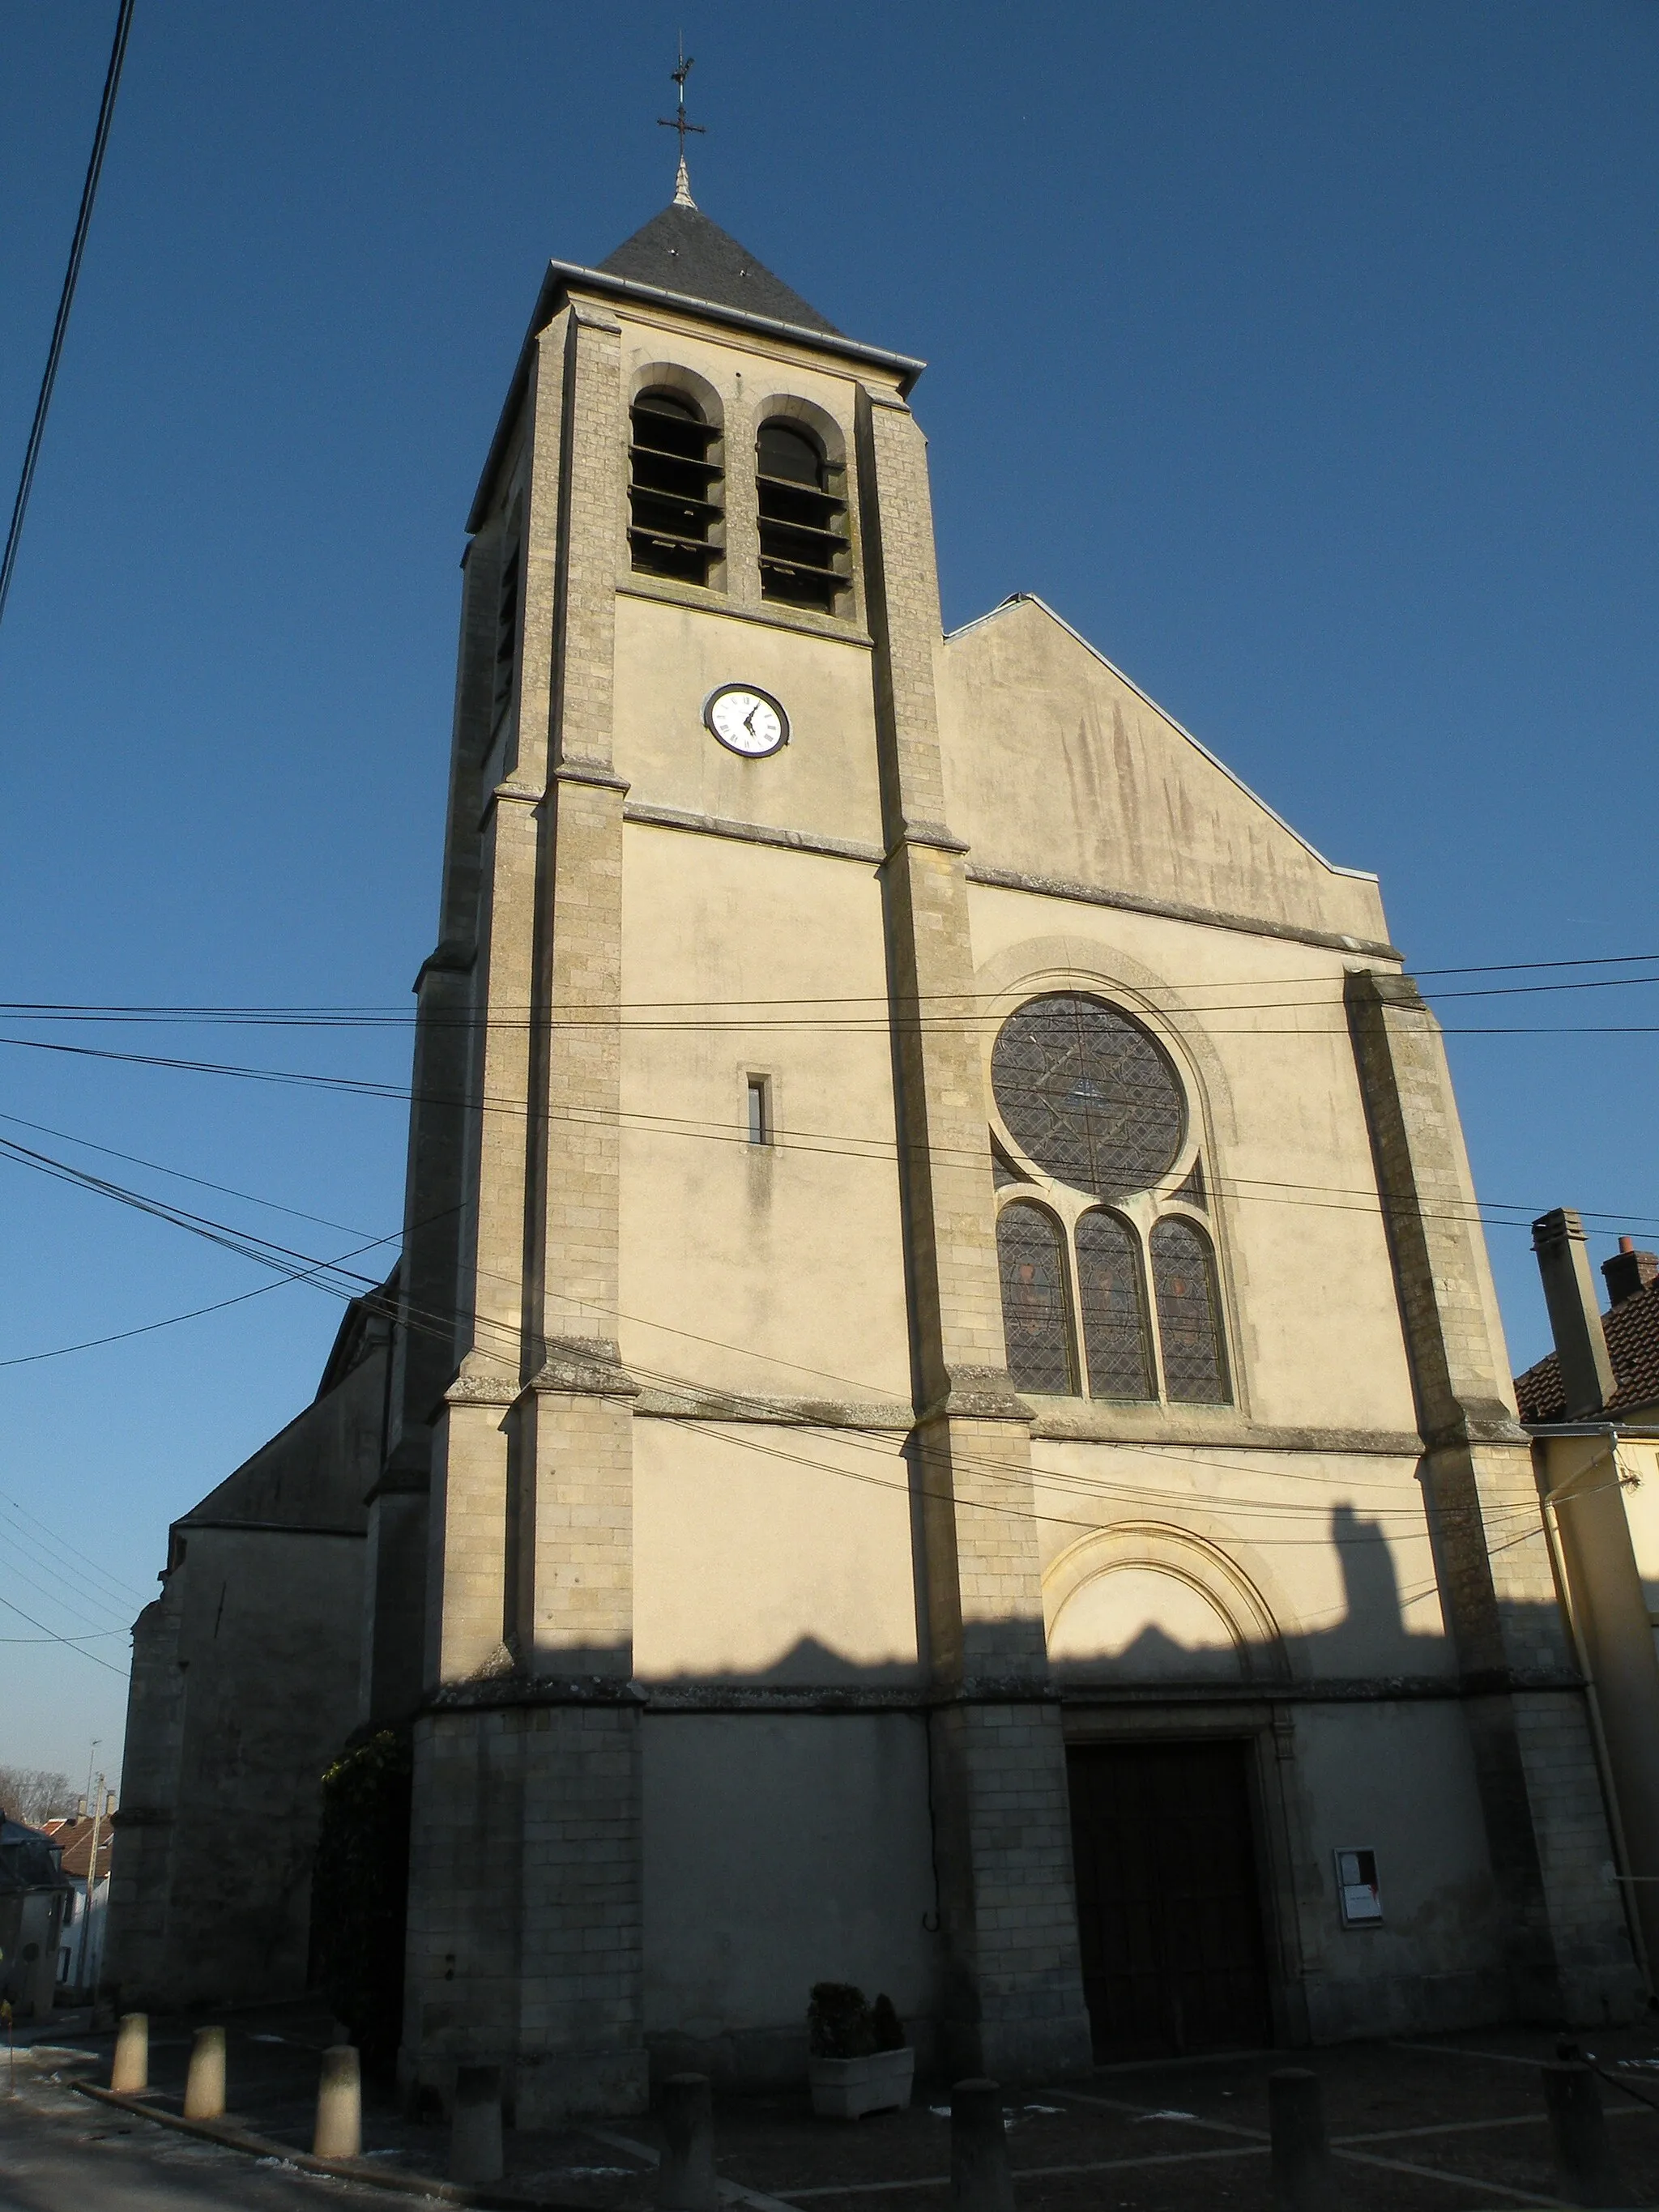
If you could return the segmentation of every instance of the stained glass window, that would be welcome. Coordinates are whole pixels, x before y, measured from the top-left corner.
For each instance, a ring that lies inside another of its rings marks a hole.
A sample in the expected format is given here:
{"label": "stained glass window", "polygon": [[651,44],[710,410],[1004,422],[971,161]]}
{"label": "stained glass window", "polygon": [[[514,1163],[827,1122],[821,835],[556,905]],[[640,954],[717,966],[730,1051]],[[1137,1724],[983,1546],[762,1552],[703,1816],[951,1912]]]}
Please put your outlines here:
{"label": "stained glass window", "polygon": [[1105,1212],[1092,1209],[1078,1221],[1075,1235],[1081,1322],[1091,1395],[1097,1399],[1143,1401],[1153,1397],[1147,1330],[1139,1255],[1135,1238],[1126,1224]]}
{"label": "stained glass window", "polygon": [[1182,1088],[1167,1054],[1144,1028],[1118,1011],[1079,994],[1056,994],[1032,1000],[1005,1021],[993,1048],[992,1087],[1008,1129],[1029,1156],[1056,1180],[1103,1198],[1118,1198],[1150,1187],[1168,1171],[1180,1151],[1186,1126]]}
{"label": "stained glass window", "polygon": [[1050,1214],[1034,1205],[1017,1201],[1003,1208],[997,1223],[1006,1347],[1009,1375],[1016,1388],[1052,1395],[1070,1395],[1075,1389],[1071,1349],[1071,1332],[1061,1229]]}
{"label": "stained glass window", "polygon": [[1211,1250],[1201,1231],[1184,1219],[1169,1218],[1155,1225],[1150,1239],[1152,1274],[1162,1346],[1166,1397],[1172,1402],[1225,1403],[1231,1396],[1218,1319],[1218,1306]]}

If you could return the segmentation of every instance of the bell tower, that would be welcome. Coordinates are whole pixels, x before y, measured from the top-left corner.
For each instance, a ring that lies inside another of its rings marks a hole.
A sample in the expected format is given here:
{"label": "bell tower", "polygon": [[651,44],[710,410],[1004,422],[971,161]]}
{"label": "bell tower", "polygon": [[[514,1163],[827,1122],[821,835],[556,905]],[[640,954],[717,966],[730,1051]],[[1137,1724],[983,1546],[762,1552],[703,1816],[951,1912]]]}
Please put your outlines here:
{"label": "bell tower", "polygon": [[[1034,2078],[1087,2065],[1059,1708],[1048,1674],[1031,1504],[1030,1416],[1005,1374],[988,1116],[975,1027],[963,847],[947,821],[933,686],[940,626],[924,440],[908,404],[921,362],[844,337],[695,206],[682,165],[675,201],[599,266],[550,265],[470,517],[440,945],[422,971],[392,1446],[373,1545],[380,1705],[417,1712],[404,2069],[445,2094],[458,2063],[501,2063],[520,2122],[643,2106],[649,2049],[678,2059],[741,2048],[762,2071],[787,2064],[814,1978],[870,1979],[954,2069]],[[425,1624],[413,1699],[414,1639],[398,1632],[426,1516]]]}

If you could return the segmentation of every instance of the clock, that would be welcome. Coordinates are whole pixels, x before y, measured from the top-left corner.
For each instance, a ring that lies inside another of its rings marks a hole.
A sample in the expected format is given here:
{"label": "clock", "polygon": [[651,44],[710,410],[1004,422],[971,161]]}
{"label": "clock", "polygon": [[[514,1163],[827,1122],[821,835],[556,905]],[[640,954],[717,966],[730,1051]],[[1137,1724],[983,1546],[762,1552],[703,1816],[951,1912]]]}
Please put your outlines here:
{"label": "clock", "polygon": [[704,702],[703,718],[707,728],[725,747],[745,757],[758,758],[772,755],[789,742],[788,718],[781,704],[769,694],[753,686],[733,684],[718,686]]}

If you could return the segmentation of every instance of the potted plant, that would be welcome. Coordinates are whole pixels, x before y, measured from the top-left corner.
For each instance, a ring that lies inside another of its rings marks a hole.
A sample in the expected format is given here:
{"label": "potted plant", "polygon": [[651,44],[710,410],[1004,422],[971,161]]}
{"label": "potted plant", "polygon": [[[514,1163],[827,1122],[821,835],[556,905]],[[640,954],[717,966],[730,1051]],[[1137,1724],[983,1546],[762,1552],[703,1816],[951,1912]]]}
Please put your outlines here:
{"label": "potted plant", "polygon": [[903,2107],[909,2103],[915,2058],[895,2008],[884,1993],[869,2005],[860,1989],[849,1984],[820,1983],[812,1988],[809,2007],[809,2079],[814,2112],[819,2116],[856,2118],[866,2113]]}

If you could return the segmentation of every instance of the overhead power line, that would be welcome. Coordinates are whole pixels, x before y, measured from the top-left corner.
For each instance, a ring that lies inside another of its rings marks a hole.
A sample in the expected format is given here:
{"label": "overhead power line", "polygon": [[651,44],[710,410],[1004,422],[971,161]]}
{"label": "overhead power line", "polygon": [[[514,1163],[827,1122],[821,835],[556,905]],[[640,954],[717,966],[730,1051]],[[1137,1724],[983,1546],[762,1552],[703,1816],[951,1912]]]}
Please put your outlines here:
{"label": "overhead power line", "polygon": [[0,560],[0,617],[3,611],[15,567],[22,525],[40,452],[45,426],[65,337],[106,147],[131,23],[135,0],[120,0],[117,24],[76,227],[40,389],[34,411],[3,554]]}
{"label": "overhead power line", "polygon": [[[419,1024],[431,1031],[594,1027],[628,1030],[885,1032],[892,1027],[957,1028],[998,1019],[1005,994],[965,991],[898,999],[873,994],[651,1001],[556,1002],[544,1008],[508,1004],[423,1015],[407,1008],[363,1006],[234,1006],[0,1002],[0,1017],[21,1022],[130,1025],[407,1030]],[[1138,991],[1170,1017],[1346,1009],[1336,975],[1206,981],[1200,983],[1148,983]],[[1428,1003],[1498,996],[1536,995],[1659,986],[1659,974],[1479,986],[1421,993]],[[1301,989],[1311,984],[1322,987],[1317,997],[1181,999],[1164,1006],[1158,994]],[[1634,964],[1659,956],[1632,955],[1597,964]]]}
{"label": "overhead power line", "polygon": [[[526,1101],[484,1094],[479,1097],[413,1091],[410,1086],[367,1079],[143,1055],[0,1037],[0,1047],[9,1043],[135,1065],[213,1074],[434,1106],[579,1127],[614,1126],[623,1133],[664,1136],[748,1148],[752,1141],[745,1127],[724,1121],[652,1113],[643,1109],[533,1107]],[[902,1142],[892,1136],[790,1128],[775,1133],[770,1148],[777,1152],[878,1164],[922,1158],[963,1165],[978,1164],[981,1152]],[[1375,1212],[1394,1194],[1371,1188],[1211,1175],[1208,1184],[1216,1193],[1250,1202],[1296,1204],[1333,1210]],[[1429,1209],[1436,1218],[1481,1221],[1486,1226],[1524,1227],[1547,1208],[1538,1201],[1502,1201],[1488,1198],[1468,1205],[1454,1201]],[[45,1171],[98,1189],[102,1181],[0,1137],[0,1156],[28,1166],[45,1162]],[[173,1177],[178,1171],[17,1117],[0,1117]],[[1659,1220],[1623,1209],[1578,1208],[1583,1218],[1618,1224],[1626,1229],[1659,1226]],[[283,1206],[228,1186],[205,1185],[256,1204],[366,1237],[368,1232]],[[112,1184],[106,1194],[147,1212],[179,1212]],[[231,1234],[222,1224],[210,1223],[221,1237]],[[202,1226],[205,1217],[191,1215],[190,1224]]]}
{"label": "overhead power line", "polygon": [[146,1602],[145,1593],[107,1572],[86,1553],[66,1543],[53,1527],[9,1496],[0,1496],[0,1510],[32,1526],[37,1541],[44,1544],[67,1560],[78,1565],[126,1601]]}
{"label": "overhead power line", "polygon": [[[344,1004],[277,1004],[0,1001],[0,1018],[169,1023],[218,1022],[275,1025],[413,1026],[421,1016],[406,1005]],[[769,998],[755,996],[723,1000],[616,1001],[599,1010],[608,1015],[626,1012],[684,1013],[746,1008],[795,1008],[821,1006],[889,1006],[890,994],[842,994]],[[1413,979],[1537,972],[1659,963],[1659,951],[1623,954],[1471,964],[1465,966],[1410,969]],[[1328,970],[1318,975],[1225,979],[1213,976],[1189,983],[1170,982],[1144,986],[1149,991],[1283,988],[1335,981]],[[1001,998],[1001,993],[920,994],[918,1003],[927,1005],[939,998],[953,1005]],[[553,1009],[562,1018],[571,1018],[594,1010],[577,1000]],[[494,1009],[492,1020],[528,1017],[530,1008],[520,1006]],[[1614,981],[1644,981],[1648,978],[1631,977]],[[476,1016],[457,1017],[472,1025]]]}
{"label": "overhead power line", "polygon": [[[477,1349],[507,1373],[518,1373],[526,1336],[520,1326],[475,1310],[464,1313],[457,1307],[422,1308],[404,1301],[398,1310],[402,1324],[413,1333],[454,1346],[458,1322],[465,1322]],[[744,1353],[748,1348],[584,1300],[587,1309],[611,1322],[626,1323],[719,1351]],[[877,1443],[865,1432],[791,1419],[785,1425],[804,1434],[835,1438],[842,1449],[877,1453],[885,1463],[892,1455],[890,1445]],[[705,1399],[712,1386],[674,1372],[653,1367],[630,1354],[629,1370],[640,1382]],[[1043,1480],[1051,1486],[1081,1488],[1092,1498],[1115,1493],[1131,1498],[1145,1498],[1145,1490],[1096,1477],[1079,1478],[1057,1470],[1044,1470]],[[1275,1516],[1320,1515],[1325,1510],[1275,1499],[1248,1504],[1229,1499],[1231,1509]],[[725,1404],[775,1420],[777,1410],[764,1399],[717,1385],[715,1394]],[[325,1262],[315,1262],[303,1279],[345,1303],[362,1292],[322,1272]],[[823,1370],[799,1369],[853,1392],[880,1397],[879,1389]],[[1186,1467],[1211,1467],[1223,1474],[1247,1471],[1226,1462],[1185,1458],[1166,1450],[1154,1454]],[[790,1461],[797,1456],[748,1437],[727,1439],[742,1449]],[[1005,1479],[1000,1463],[958,1454],[958,1463],[1000,1480]],[[267,1267],[280,1267],[294,1280],[289,1261],[258,1254],[250,1249],[243,1254]],[[1069,1516],[1037,1513],[1035,1517],[1074,1526]],[[1383,1517],[1417,1520],[1420,1509],[1414,1506],[1401,1515],[1383,1514]],[[720,1423],[720,1416],[714,1413],[702,1421],[690,1419],[692,1428]],[[800,1462],[829,1473],[846,1473],[817,1462]],[[113,1195],[110,1187],[94,1179],[92,1187],[104,1195]],[[885,1487],[894,1486],[886,1478],[865,1477]],[[337,1278],[350,1274],[336,1264],[330,1272]],[[357,1281],[367,1289],[372,1279],[362,1276]],[[984,1510],[1012,1510],[987,1504]],[[174,1215],[173,1226],[190,1225]]]}
{"label": "overhead power line", "polygon": [[[77,1638],[59,1635],[4,1597],[0,1595],[0,1605],[33,1627],[43,1631],[45,1639],[64,1644],[123,1680],[127,1679],[130,1670],[114,1666],[83,1648],[86,1641],[102,1640],[103,1632],[95,1638]],[[34,1642],[34,1638],[6,1640]],[[109,1634],[119,1634],[121,1631],[113,1631]]]}
{"label": "overhead power line", "polygon": [[[3,1526],[9,1547],[16,1547],[15,1570],[25,1581],[41,1574],[76,1605],[88,1605],[107,1620],[117,1620],[129,1617],[134,1602],[143,1603],[143,1597],[118,1597],[69,1556],[55,1553],[16,1519],[9,1517]],[[12,1570],[15,1561],[0,1552],[0,1571]]]}

